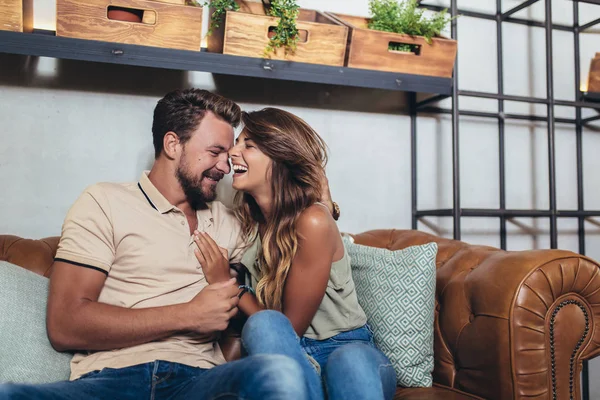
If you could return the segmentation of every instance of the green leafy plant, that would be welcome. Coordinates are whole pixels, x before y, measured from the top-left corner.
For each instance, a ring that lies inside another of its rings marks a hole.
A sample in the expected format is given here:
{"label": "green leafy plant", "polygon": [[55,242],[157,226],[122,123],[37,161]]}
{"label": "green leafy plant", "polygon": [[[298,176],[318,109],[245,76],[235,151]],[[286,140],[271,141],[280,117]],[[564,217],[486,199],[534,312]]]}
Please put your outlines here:
{"label": "green leafy plant", "polygon": [[268,6],[268,15],[279,18],[279,23],[275,28],[268,44],[265,50],[265,56],[270,58],[270,54],[275,52],[277,48],[283,47],[285,54],[294,53],[297,47],[299,33],[296,24],[299,13],[299,7],[295,0],[272,0]]}
{"label": "green leafy plant", "polygon": [[[299,13],[299,7],[296,0],[262,0],[267,15],[279,18],[278,24],[269,35],[270,40],[264,52],[264,56],[268,57],[279,48],[283,47],[286,54],[295,52],[298,40],[298,31],[296,23]],[[241,8],[235,0],[208,0],[203,4],[210,7],[213,11],[211,18],[211,22],[207,34],[209,35],[220,26],[227,11],[237,11]],[[187,0],[188,4],[199,5],[196,0]]]}
{"label": "green leafy plant", "polygon": [[[214,10],[211,17],[211,20],[207,34],[207,35],[211,35],[215,29],[219,28],[221,22],[225,15],[226,11],[239,11],[239,6],[235,0],[209,0],[203,4],[208,6]],[[196,4],[197,5],[199,4],[194,0],[186,0]]]}
{"label": "green leafy plant", "polygon": [[[408,0],[400,2],[397,0],[369,0],[369,6],[371,17],[370,21],[368,25],[369,29],[424,37],[427,43],[431,44],[433,37],[440,36],[441,32],[452,19],[448,14],[447,10],[445,9],[429,18],[424,17],[424,10],[418,7],[418,0]],[[419,46],[409,44],[391,43],[389,47],[390,50],[413,52],[417,51]]]}

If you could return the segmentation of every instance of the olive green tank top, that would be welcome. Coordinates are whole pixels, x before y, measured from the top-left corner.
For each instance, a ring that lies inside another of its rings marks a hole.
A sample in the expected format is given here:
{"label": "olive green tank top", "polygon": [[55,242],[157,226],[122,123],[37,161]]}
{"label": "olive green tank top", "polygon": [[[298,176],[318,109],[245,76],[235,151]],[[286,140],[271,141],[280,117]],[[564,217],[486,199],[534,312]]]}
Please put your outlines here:
{"label": "olive green tank top", "polygon": [[[324,297],[313,319],[304,336],[312,339],[321,340],[327,339],[339,333],[358,328],[366,324],[366,315],[358,302],[354,282],[352,278],[350,258],[344,247],[344,255],[340,260],[332,263],[329,280]],[[255,288],[260,278],[260,274],[258,266],[258,253],[262,246],[260,238],[257,238],[247,250],[243,256],[241,261],[247,269],[250,275],[250,286]]]}

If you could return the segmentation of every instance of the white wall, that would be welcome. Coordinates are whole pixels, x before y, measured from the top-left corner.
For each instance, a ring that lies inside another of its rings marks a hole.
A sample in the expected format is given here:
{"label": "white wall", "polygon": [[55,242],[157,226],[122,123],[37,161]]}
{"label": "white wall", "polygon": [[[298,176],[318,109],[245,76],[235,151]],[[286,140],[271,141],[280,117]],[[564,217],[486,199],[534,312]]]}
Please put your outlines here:
{"label": "white wall", "polygon": [[[285,84],[274,83],[279,89],[269,93],[255,81],[221,77],[216,80],[209,74],[158,70],[0,55],[0,185],[0,232],[36,238],[58,234],[67,208],[87,185],[99,181],[133,181],[152,163],[151,120],[154,103],[171,88],[189,86],[225,90],[247,110],[269,105],[282,106],[307,120],[324,137],[332,151],[328,171],[334,197],[343,210],[339,228],[353,233],[377,228],[410,228],[410,120],[405,116],[379,112],[339,111],[330,105],[351,92],[350,102],[360,109],[372,105],[372,94],[362,91],[332,93],[321,87],[308,85],[301,102],[289,103]],[[506,126],[506,191],[508,208],[548,208],[547,142],[545,125],[510,121]],[[462,207],[499,207],[497,125],[496,121],[462,117],[460,134]],[[448,117],[421,117],[418,122],[419,186],[419,209],[452,207],[451,150],[451,127]],[[546,97],[544,29],[504,24],[505,91],[509,94]],[[459,73],[461,89],[495,92],[497,88],[495,23],[462,16],[459,21]],[[575,130],[570,126],[557,125],[556,140],[557,158],[558,204],[561,209],[576,209]],[[555,94],[560,99],[574,100],[573,34],[554,32]],[[600,166],[600,136],[597,130],[586,129],[584,139],[585,208],[600,209],[600,189],[594,173]],[[548,221],[522,218],[516,222],[539,232],[533,236],[514,224],[509,224],[509,249],[548,248]],[[493,219],[463,219],[463,241],[499,246],[499,221]],[[365,16],[368,11],[368,0],[299,0],[303,7]],[[35,0],[35,23],[38,28],[54,29],[54,0]],[[598,33],[581,35],[582,76],[585,80],[592,56],[599,50]],[[560,247],[577,251],[576,221],[560,220]],[[572,24],[571,1],[554,0],[555,23]],[[588,222],[588,255],[600,260],[600,228]],[[497,101],[461,98],[461,108],[495,112]],[[461,0],[458,7],[493,13],[496,0]],[[545,115],[546,109],[507,101],[505,111]],[[451,236],[452,220],[431,218],[426,221],[444,236]],[[600,361],[592,361],[592,398],[600,398]],[[582,23],[600,17],[600,7],[581,4]],[[518,15],[543,19],[543,0]],[[574,108],[557,107],[557,115],[574,118]],[[521,1],[503,1],[505,10]],[[428,2],[447,6],[449,2]],[[227,180],[220,188],[225,193]]]}

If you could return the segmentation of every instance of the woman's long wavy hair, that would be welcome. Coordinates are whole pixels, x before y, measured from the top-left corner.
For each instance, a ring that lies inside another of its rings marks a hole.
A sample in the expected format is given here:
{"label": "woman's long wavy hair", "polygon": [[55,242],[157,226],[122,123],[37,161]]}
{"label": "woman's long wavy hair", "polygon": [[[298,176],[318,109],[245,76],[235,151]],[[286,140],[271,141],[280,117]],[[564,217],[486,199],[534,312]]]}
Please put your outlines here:
{"label": "woman's long wavy hair", "polygon": [[236,193],[236,215],[241,222],[243,235],[246,240],[252,240],[259,233],[257,223],[262,234],[262,247],[258,255],[258,265],[260,276],[256,289],[258,301],[269,309],[281,310],[284,285],[298,246],[298,235],[296,229],[296,222],[301,212],[321,199],[321,179],[327,160],[327,151],[325,142],[306,122],[291,113],[275,108],[266,108],[259,111],[242,113],[242,121],[246,135],[253,140],[258,149],[273,160],[268,174],[270,178],[272,195],[272,209],[268,219],[264,217],[254,198],[249,194],[241,192]]}

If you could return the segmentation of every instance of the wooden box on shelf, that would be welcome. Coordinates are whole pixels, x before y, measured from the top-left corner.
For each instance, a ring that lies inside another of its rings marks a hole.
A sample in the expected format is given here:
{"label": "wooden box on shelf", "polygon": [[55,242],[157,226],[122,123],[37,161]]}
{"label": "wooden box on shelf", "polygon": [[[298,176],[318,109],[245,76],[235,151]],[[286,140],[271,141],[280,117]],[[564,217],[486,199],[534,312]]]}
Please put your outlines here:
{"label": "wooden box on shelf", "polygon": [[[247,1],[239,1],[240,11],[227,11],[224,22],[208,36],[208,51],[218,53],[240,56],[263,58],[265,50],[269,42],[269,33],[277,26],[279,18],[267,16],[261,2]],[[348,28],[324,14],[314,10],[300,9],[296,26],[300,32],[296,52],[286,54],[283,48],[276,49],[275,53],[270,55],[272,59],[338,66],[343,66],[344,62],[348,32]]]}
{"label": "wooden box on shelf", "polygon": [[56,32],[57,36],[150,46],[185,50],[200,51],[202,30],[202,8],[185,5],[185,0],[166,0],[160,1],[138,0],[57,0],[57,25]]}
{"label": "wooden box on shelf", "polygon": [[591,61],[589,74],[588,81],[588,86],[587,91],[594,93],[600,93],[600,53],[596,53],[595,58]]}
{"label": "wooden box on shelf", "polygon": [[[350,39],[348,43],[346,66],[355,68],[431,76],[451,78],[457,51],[457,42],[451,39],[437,38],[432,38],[432,44],[428,44],[424,37],[407,35],[368,29],[368,18],[332,13],[328,13],[331,17],[348,26],[350,30]],[[391,45],[412,45],[414,52],[390,50]]]}
{"label": "wooden box on shelf", "polygon": [[31,32],[33,29],[33,0],[0,0],[0,30],[3,30],[17,32]]}

